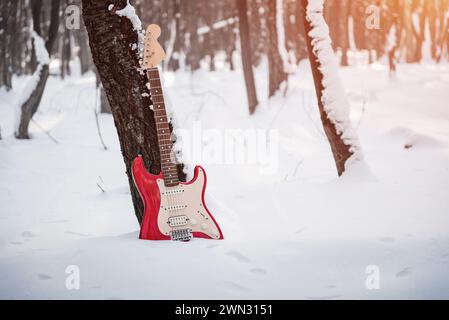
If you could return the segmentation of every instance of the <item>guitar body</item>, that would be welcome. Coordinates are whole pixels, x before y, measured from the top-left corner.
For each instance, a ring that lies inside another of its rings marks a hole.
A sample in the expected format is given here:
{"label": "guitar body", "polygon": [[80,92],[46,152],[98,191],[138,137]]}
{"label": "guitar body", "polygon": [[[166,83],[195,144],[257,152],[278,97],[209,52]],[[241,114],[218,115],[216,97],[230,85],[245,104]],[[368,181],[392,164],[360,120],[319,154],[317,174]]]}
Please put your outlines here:
{"label": "guitar body", "polygon": [[158,175],[153,175],[148,173],[143,163],[143,159],[140,156],[135,158],[132,165],[132,171],[134,182],[139,192],[144,204],[144,216],[141,226],[140,239],[153,240],[170,240],[177,237],[181,237],[173,240],[189,240],[189,237],[184,238],[185,232],[194,237],[212,239],[223,239],[222,233],[218,225],[208,209],[204,201],[204,196],[207,180],[204,169],[199,166],[195,167],[193,179],[189,182],[185,183],[181,182],[178,185],[170,187],[165,185],[162,173]]}

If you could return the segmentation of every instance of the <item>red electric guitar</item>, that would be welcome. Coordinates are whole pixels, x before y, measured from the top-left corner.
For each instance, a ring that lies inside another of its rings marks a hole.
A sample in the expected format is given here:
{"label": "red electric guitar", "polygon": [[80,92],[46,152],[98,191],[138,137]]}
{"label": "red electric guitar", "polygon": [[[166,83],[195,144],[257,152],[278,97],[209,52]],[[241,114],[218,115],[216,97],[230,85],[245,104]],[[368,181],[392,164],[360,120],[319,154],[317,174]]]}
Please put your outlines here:
{"label": "red electric guitar", "polygon": [[176,240],[187,241],[194,237],[213,239],[223,239],[222,233],[218,225],[206,206],[204,199],[206,184],[206,175],[204,169],[199,166],[195,166],[193,179],[187,183],[179,182],[176,164],[171,162],[171,154],[172,144],[158,68],[158,64],[166,57],[164,51],[157,40],[161,33],[160,27],[152,23],[147,29],[145,40],[143,65],[147,72],[155,119],[161,160],[161,174],[155,175],[148,173],[140,156],[135,158],[132,165],[132,172],[135,184],[144,203],[145,210],[140,233],[140,239],[157,240]]}

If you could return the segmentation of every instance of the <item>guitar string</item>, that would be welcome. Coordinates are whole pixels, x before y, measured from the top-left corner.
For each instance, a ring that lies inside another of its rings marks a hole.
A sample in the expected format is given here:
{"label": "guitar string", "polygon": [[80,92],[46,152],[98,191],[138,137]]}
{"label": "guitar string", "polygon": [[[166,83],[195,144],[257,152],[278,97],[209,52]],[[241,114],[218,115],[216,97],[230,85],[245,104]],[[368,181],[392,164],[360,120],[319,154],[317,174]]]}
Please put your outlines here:
{"label": "guitar string", "polygon": [[[162,144],[162,141],[158,141],[159,143],[161,154],[161,167],[162,175],[164,179],[164,184],[165,198],[167,201],[167,208],[169,219],[168,219],[170,231],[169,233],[170,237],[173,232],[174,228],[171,224],[170,221],[172,220],[173,214],[171,209],[172,205],[172,200],[170,196],[170,191],[165,184],[166,179],[167,177],[165,176],[163,166],[164,168],[164,160],[163,153],[164,145],[167,149],[167,145]],[[160,76],[156,78],[151,77],[151,75],[150,71],[157,71],[159,76],[159,71],[157,67],[155,68],[150,68],[148,71],[148,77],[149,79],[155,81],[153,80],[158,80],[159,84],[159,88],[162,94],[162,92]],[[154,116],[156,121],[155,120],[156,124],[158,123],[157,119],[158,119],[156,112],[159,108],[156,108]],[[152,103],[157,105],[157,104],[161,105],[160,102],[154,102]],[[156,125],[156,130],[165,130],[165,128],[161,129],[158,129]],[[151,84],[150,80],[150,88],[152,88]],[[165,124],[162,123],[164,128]],[[165,102],[164,105],[165,107]],[[159,138],[159,133],[158,136]]]}
{"label": "guitar string", "polygon": [[[177,203],[175,197],[177,196],[172,194],[170,191],[168,195],[166,194],[167,198],[167,201],[169,205],[169,210],[168,208],[170,218],[174,217],[171,209],[170,211],[170,207]],[[161,93],[163,97],[162,83],[159,75],[159,85],[161,92]],[[151,33],[147,33],[153,40],[157,42],[156,38],[153,37]],[[170,142],[170,148],[169,153],[171,153],[172,147],[171,140]],[[167,113],[165,103],[164,101],[165,112],[167,118]],[[158,76],[160,73],[158,68],[157,66],[155,68],[158,72]],[[173,232],[174,228],[174,226],[173,228],[169,222],[170,227]],[[164,182],[164,187],[167,193],[167,189]],[[171,176],[170,182],[173,182],[173,178]],[[179,176],[178,178],[178,185],[179,183]],[[168,122],[168,117],[167,119],[167,124]],[[162,171],[162,167],[161,165],[161,169]],[[165,178],[164,176],[164,180],[165,182]],[[177,171],[176,174],[177,176]]]}
{"label": "guitar string", "polygon": [[[167,197],[169,204],[169,213],[171,218],[176,217],[179,210],[178,206],[179,204],[179,195],[175,192],[180,188],[175,188],[171,185]],[[177,172],[175,173],[171,172],[176,169],[176,165],[174,168],[172,163],[169,157],[167,163],[169,163],[168,168],[169,172],[167,173],[168,175],[167,179],[169,179],[171,184],[173,184],[174,179],[178,179],[178,186],[179,184],[179,178]],[[173,146],[170,137],[169,140],[168,149],[166,151],[170,157]],[[161,93],[162,97],[164,96],[161,77],[159,76],[159,86]],[[173,218],[173,223],[175,224],[172,228],[172,230],[177,230],[181,228],[176,225],[176,222]],[[166,118],[168,124],[168,117],[166,109],[165,102],[164,102]],[[161,74],[157,68],[157,70],[159,75]],[[172,176],[175,175],[175,177]]]}

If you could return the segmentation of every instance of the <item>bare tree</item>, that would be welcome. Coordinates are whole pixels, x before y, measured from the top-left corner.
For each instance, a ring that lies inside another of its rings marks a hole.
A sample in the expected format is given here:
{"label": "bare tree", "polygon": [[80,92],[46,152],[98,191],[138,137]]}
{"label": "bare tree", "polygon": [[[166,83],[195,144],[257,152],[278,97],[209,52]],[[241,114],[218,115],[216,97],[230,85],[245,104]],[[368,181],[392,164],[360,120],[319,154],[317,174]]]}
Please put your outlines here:
{"label": "bare tree", "polygon": [[[16,131],[16,137],[19,139],[29,139],[28,127],[31,119],[39,107],[49,74],[49,58],[46,62],[38,61],[39,64],[35,72],[39,73],[35,75],[38,79],[32,91],[20,107],[21,112],[19,121],[19,125]],[[52,0],[51,5],[50,22],[45,43],[45,49],[49,57],[52,53],[59,26],[59,14],[60,0]],[[42,0],[34,0],[32,4],[33,32],[37,35],[34,39],[34,52],[36,52],[36,42],[38,38],[43,39],[43,34],[41,30],[41,16],[43,8]]]}
{"label": "bare tree", "polygon": [[276,0],[268,0],[268,17],[267,21],[268,25],[269,42],[268,47],[269,80],[269,90],[268,95],[269,97],[273,96],[280,87],[282,83],[287,80],[287,75],[285,71],[282,59],[279,52],[278,42],[278,38],[276,24]]}
{"label": "bare tree", "polygon": [[[115,11],[124,8],[127,4],[127,0],[83,0],[83,14],[93,58],[109,101],[112,113],[117,131],[124,160],[136,217],[140,223],[143,217],[143,204],[133,182],[131,171],[131,163],[137,155],[141,155],[150,173],[157,174],[161,171],[160,155],[158,145],[156,127],[151,107],[152,103],[147,86],[148,80],[146,74],[140,72],[139,56],[133,44],[138,43],[138,34],[129,19],[116,15]],[[185,181],[185,175],[182,169],[182,165],[178,165],[178,173],[180,181]]]}
{"label": "bare tree", "polygon": [[249,27],[247,13],[247,0],[236,0],[238,10],[239,22],[239,26],[241,49],[242,62],[247,94],[249,113],[252,114],[255,112],[256,107],[258,103],[253,72],[251,58],[251,47],[249,31]]}
{"label": "bare tree", "polygon": [[[335,75],[337,66],[334,62],[334,53],[332,49],[329,35],[324,33],[327,28],[323,15],[323,6],[324,0],[302,0],[303,7],[305,11],[304,18],[304,28],[308,51],[315,87],[320,115],[323,127],[331,148],[337,169],[338,175],[342,175],[346,168],[347,161],[354,155],[356,160],[362,157],[360,148],[355,133],[350,124],[349,117],[347,113],[349,107],[347,104],[346,98],[342,98],[344,94],[340,81]],[[310,1],[314,3],[309,7]],[[329,72],[334,74],[329,76]]]}

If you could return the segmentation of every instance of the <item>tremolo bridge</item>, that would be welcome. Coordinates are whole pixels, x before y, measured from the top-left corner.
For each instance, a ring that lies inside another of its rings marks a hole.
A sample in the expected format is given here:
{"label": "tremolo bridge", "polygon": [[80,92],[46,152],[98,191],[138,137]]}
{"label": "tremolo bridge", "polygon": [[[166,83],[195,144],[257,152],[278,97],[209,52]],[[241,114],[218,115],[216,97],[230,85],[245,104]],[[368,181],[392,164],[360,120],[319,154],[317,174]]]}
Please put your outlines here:
{"label": "tremolo bridge", "polygon": [[178,230],[174,230],[170,231],[170,236],[171,240],[176,241],[190,241],[192,238],[191,230],[189,229],[176,229]]}

